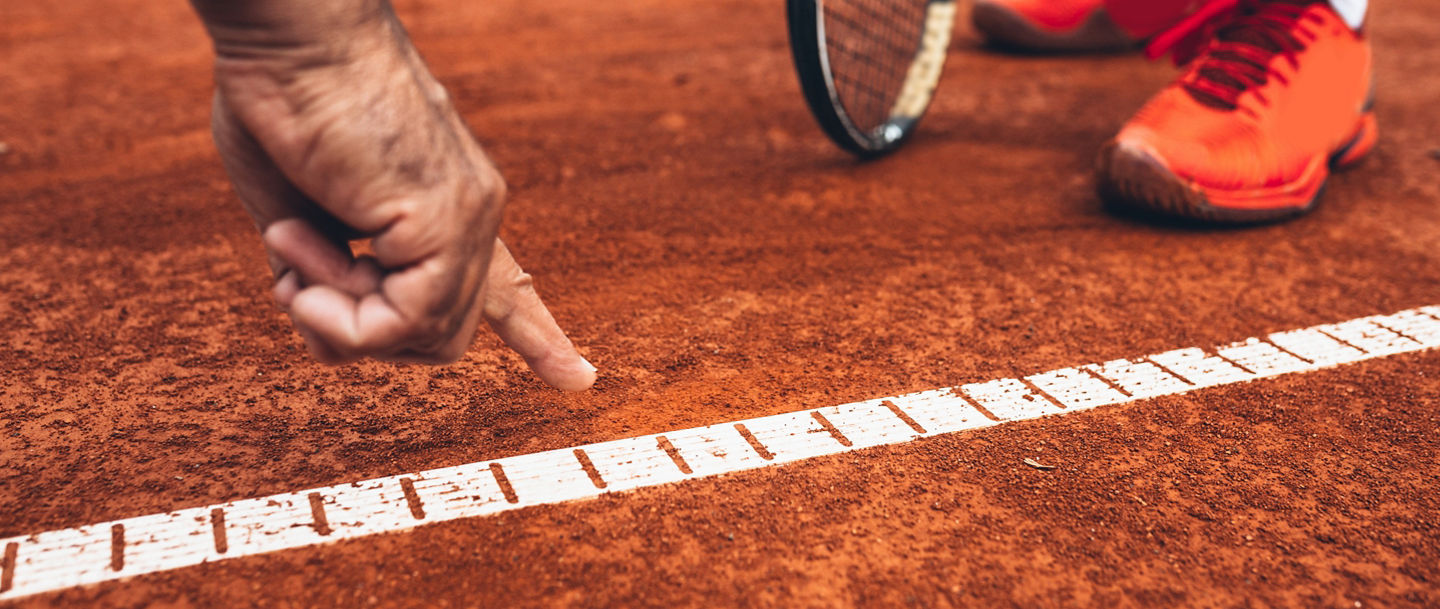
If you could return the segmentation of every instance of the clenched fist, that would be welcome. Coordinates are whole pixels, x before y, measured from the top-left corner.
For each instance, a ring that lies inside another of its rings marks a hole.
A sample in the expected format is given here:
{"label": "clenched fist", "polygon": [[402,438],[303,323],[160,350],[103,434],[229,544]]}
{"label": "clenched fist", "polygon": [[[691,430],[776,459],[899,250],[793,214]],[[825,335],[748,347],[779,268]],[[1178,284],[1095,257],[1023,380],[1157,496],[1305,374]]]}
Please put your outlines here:
{"label": "clenched fist", "polygon": [[[544,379],[557,388],[580,391],[594,383],[595,370],[574,348],[535,293],[531,281],[496,236],[506,196],[503,181],[420,58],[388,4],[382,0],[192,0],[216,45],[213,127],[216,143],[239,197],[261,231],[275,277],[274,293],[317,359],[335,364],[365,358],[432,363],[453,362],[466,351],[481,318]],[[355,255],[350,243],[369,238],[372,255]]]}

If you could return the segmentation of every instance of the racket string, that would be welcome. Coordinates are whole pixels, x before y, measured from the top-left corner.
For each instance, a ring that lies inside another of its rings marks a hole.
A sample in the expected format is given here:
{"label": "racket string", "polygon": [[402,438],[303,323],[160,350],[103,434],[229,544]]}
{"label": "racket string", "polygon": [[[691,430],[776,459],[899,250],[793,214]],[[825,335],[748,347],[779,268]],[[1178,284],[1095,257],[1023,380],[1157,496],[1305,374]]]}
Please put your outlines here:
{"label": "racket string", "polygon": [[928,2],[924,0],[826,0],[823,4],[828,58],[838,100],[857,129],[866,133],[872,133],[887,122],[919,46],[923,33]]}

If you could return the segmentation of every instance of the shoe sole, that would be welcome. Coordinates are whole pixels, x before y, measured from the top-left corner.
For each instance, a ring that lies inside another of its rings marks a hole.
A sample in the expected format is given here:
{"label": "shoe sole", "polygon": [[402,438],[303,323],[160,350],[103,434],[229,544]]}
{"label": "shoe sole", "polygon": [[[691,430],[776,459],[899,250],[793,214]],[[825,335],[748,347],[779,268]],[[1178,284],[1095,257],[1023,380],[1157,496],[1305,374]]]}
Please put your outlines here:
{"label": "shoe sole", "polygon": [[1126,50],[1135,48],[1138,42],[1127,35],[1110,18],[1105,10],[1098,10],[1090,15],[1084,23],[1072,30],[1058,32],[1041,29],[1026,18],[1004,6],[983,0],[978,0],[973,7],[972,23],[991,45],[1017,51],[1044,52],[1071,52],[1084,51],[1097,52]]}
{"label": "shoe sole", "polygon": [[[1179,177],[1148,150],[1112,140],[1102,148],[1097,169],[1100,195],[1107,203],[1137,211],[1206,222],[1230,224],[1250,224],[1276,221],[1308,213],[1316,206],[1330,174],[1359,162],[1375,145],[1378,134],[1374,113],[1366,112],[1361,118],[1354,134],[1313,171],[1292,183],[1266,188],[1260,191],[1220,191],[1203,188]],[[1226,205],[1230,202],[1242,202],[1247,205]]]}

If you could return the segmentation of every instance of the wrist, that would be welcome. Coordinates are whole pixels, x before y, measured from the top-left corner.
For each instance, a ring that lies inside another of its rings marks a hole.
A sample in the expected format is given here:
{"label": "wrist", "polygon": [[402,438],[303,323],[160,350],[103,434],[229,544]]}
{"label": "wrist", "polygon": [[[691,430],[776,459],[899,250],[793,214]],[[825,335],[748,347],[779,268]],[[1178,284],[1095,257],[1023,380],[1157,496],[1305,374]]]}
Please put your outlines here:
{"label": "wrist", "polygon": [[395,49],[397,38],[404,39],[403,32],[387,0],[324,0],[305,2],[281,0],[190,0],[213,41],[217,62],[264,63],[300,68],[342,64],[376,53]]}

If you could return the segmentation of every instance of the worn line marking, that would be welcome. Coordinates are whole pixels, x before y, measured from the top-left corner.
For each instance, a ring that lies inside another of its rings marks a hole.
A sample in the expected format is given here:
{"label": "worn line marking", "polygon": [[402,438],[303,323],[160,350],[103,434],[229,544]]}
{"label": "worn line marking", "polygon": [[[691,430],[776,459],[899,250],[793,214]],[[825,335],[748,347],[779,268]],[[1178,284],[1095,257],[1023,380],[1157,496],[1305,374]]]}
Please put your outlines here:
{"label": "worn line marking", "polygon": [[1283,346],[1278,344],[1273,340],[1261,339],[1257,339],[1273,346],[1281,352],[1300,360],[1301,361],[1313,365],[1318,365],[1319,363],[1311,359],[1305,357]]}
{"label": "worn line marking", "polygon": [[1148,358],[1140,358],[1141,361],[1157,368],[1168,376],[1172,377],[1182,384],[1187,386],[1183,389],[1152,393],[1147,397],[1158,397],[1164,395],[1174,395],[1201,387],[1197,384],[1193,383],[1172,369],[1160,363]]}
{"label": "worn line marking", "polygon": [[[429,523],[488,515],[532,505],[555,503],[683,480],[670,470],[670,462],[688,477],[702,477],[774,466],[780,463],[1001,423],[1079,412],[1091,408],[1299,372],[1312,371],[1390,355],[1440,348],[1440,305],[1255,337],[1208,350],[1178,349],[1153,355],[1064,368],[1017,378],[1006,378],[822,408],[494,460],[337,485],[3,539],[4,552],[0,570],[0,601],[237,557],[304,547],[383,532],[402,531]],[[768,448],[745,424],[749,423],[774,445]],[[837,442],[814,443],[815,434],[827,434]],[[901,431],[885,408],[915,433]],[[600,477],[602,470],[614,475],[609,484]],[[434,508],[427,515],[422,499]]]}
{"label": "worn line marking", "polygon": [[1039,387],[1028,377],[1024,377],[1016,379],[1032,393],[1048,401],[1057,408],[1064,410],[1068,409],[1067,405],[1058,398],[1048,393]]}
{"label": "worn line marking", "polygon": [[1253,370],[1234,358],[1225,356],[1225,354],[1217,351],[1214,356],[1241,370],[1245,373],[1254,376],[1258,376],[1257,370]]}
{"label": "worn line marking", "polygon": [[1134,398],[1134,394],[1123,387],[1116,381],[1103,376],[1092,366],[1080,367],[1080,371],[1087,374],[1105,384],[1116,391],[1125,396]]}
{"label": "worn line marking", "polygon": [[1193,388],[1190,384],[1154,363],[1138,358],[1133,359],[1118,359],[1096,364],[1088,364],[1081,367],[1101,379],[1112,383],[1132,399],[1145,399],[1157,396],[1184,392]]}

